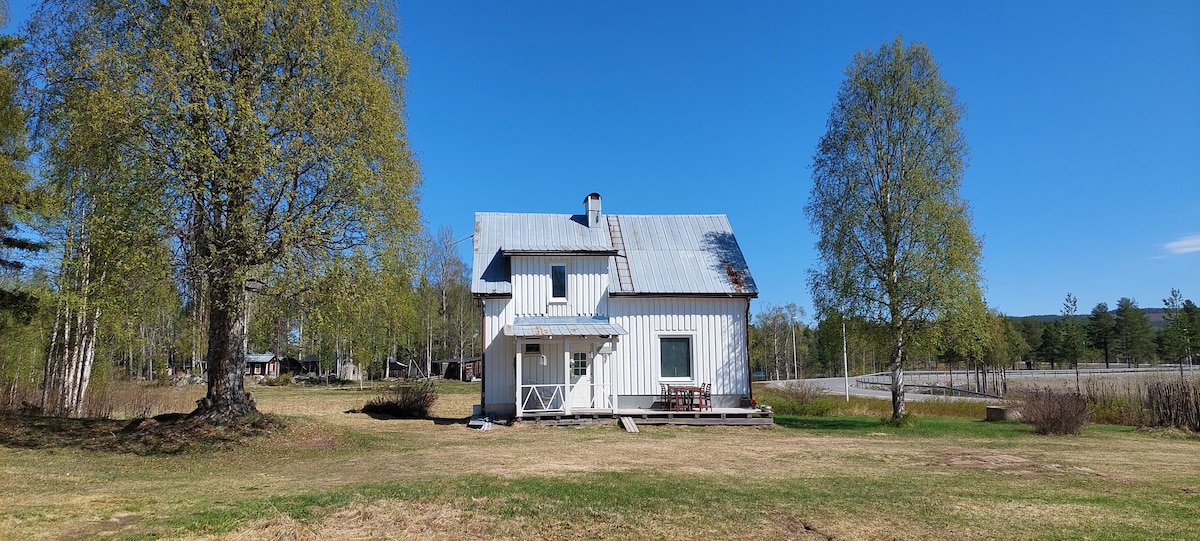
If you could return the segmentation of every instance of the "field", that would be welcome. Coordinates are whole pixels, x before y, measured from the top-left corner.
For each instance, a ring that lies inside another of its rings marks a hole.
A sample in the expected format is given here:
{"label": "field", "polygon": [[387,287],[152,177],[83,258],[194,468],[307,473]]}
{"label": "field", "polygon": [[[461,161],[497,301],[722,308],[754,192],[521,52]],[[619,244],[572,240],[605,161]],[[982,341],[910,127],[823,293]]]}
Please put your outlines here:
{"label": "field", "polygon": [[[668,539],[1200,539],[1200,440],[1173,432],[1093,425],[1076,437],[1037,437],[1027,425],[925,415],[909,429],[886,428],[872,415],[824,417],[778,416],[776,427],[645,427],[635,435],[610,427],[568,428],[500,427],[485,432],[468,429],[463,422],[478,398],[477,384],[445,384],[430,420],[382,420],[347,412],[375,395],[348,389],[252,386],[261,410],[278,416],[286,426],[259,437],[223,437],[221,428],[201,439],[141,440],[135,446],[122,437],[126,421],[56,421],[0,416],[0,539],[514,539],[541,538]],[[181,405],[204,393],[201,388],[172,389]]]}

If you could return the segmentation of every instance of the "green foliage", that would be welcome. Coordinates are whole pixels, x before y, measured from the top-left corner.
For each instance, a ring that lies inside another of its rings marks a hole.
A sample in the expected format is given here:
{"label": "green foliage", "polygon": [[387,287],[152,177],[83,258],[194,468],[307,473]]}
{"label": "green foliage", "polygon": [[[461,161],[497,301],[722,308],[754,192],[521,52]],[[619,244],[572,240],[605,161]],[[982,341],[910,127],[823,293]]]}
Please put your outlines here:
{"label": "green foliage", "polygon": [[1043,327],[1041,339],[1036,353],[1039,360],[1050,363],[1051,370],[1055,368],[1055,363],[1059,358],[1059,352],[1061,348],[1061,341],[1063,334],[1061,331],[1061,322],[1055,321]]}
{"label": "green foliage", "polygon": [[[34,183],[27,166],[31,154],[28,142],[27,121],[30,113],[18,97],[26,82],[14,58],[22,40],[12,36],[0,35],[0,386],[8,390],[0,399],[0,410],[21,409],[40,402],[33,394],[40,376],[40,364],[50,327],[47,309],[52,306],[54,296],[44,277],[32,275],[22,257],[47,249],[47,244],[29,238],[19,232],[18,226],[34,221],[48,213],[45,195]],[[7,23],[7,2],[0,5],[0,20]]]}
{"label": "green foliage", "polygon": [[1178,289],[1172,289],[1169,297],[1164,299],[1166,325],[1160,333],[1164,358],[1179,362],[1183,366],[1191,361],[1194,349],[1200,349],[1200,309],[1190,300],[1184,300]]}
{"label": "green foliage", "polygon": [[750,357],[752,370],[761,371],[772,379],[795,379],[800,378],[808,366],[809,349],[808,342],[809,329],[800,321],[804,316],[804,310],[792,302],[782,306],[768,305],[754,317],[754,321],[750,328]]}
{"label": "green foliage", "polygon": [[[978,300],[980,243],[971,228],[969,207],[958,194],[968,147],[958,125],[964,110],[953,89],[943,80],[928,48],[919,42],[905,46],[900,38],[873,51],[858,52],[847,71],[813,161],[813,188],[805,211],[816,236],[820,263],[809,273],[815,305],[821,314],[842,313],[860,315],[885,324],[889,331],[893,372],[902,372],[906,342],[921,325]],[[895,395],[893,417],[901,418],[904,412],[903,394]]]}
{"label": "green foliage", "polygon": [[[9,259],[11,252],[32,252],[46,249],[46,244],[13,235],[18,223],[44,211],[42,194],[32,186],[32,178],[25,166],[31,154],[27,140],[27,123],[29,112],[19,101],[18,95],[24,82],[18,69],[13,60],[14,53],[20,44],[20,39],[0,34],[0,256],[0,271],[20,271],[25,265],[21,260]],[[27,298],[30,293],[4,288],[0,290],[0,310],[18,311],[37,301]]]}
{"label": "green foliage", "polygon": [[998,317],[991,313],[983,302],[981,293],[976,293],[958,302],[952,303],[934,325],[928,327],[923,334],[924,338],[940,350],[942,359],[952,366],[957,363],[970,364],[977,364],[991,357],[991,352],[996,348],[999,338],[996,334],[997,330],[992,321],[993,317]]}
{"label": "green foliage", "polygon": [[262,383],[263,385],[272,386],[286,386],[290,385],[294,382],[292,374],[285,372],[275,377],[269,377],[264,379]]}
{"label": "green foliage", "polygon": [[1145,313],[1139,309],[1135,301],[1128,298],[1121,298],[1118,302],[1115,318],[1115,336],[1116,340],[1114,348],[1119,357],[1130,365],[1152,360],[1153,348],[1153,333]]}
{"label": "green foliage", "polygon": [[894,416],[881,419],[881,423],[894,428],[907,429],[914,428],[917,424],[917,417],[910,412],[906,412],[898,417]]}
{"label": "green foliage", "polygon": [[1103,352],[1105,367],[1109,367],[1112,350],[1116,334],[1116,323],[1106,303],[1101,302],[1094,307],[1089,316],[1086,328],[1087,337],[1089,346]]}
{"label": "green foliage", "polygon": [[824,390],[816,386],[801,382],[793,382],[783,387],[760,387],[755,397],[763,405],[771,406],[775,414],[782,415],[821,416],[830,415],[838,410],[839,405],[836,399],[825,394]]}
{"label": "green foliage", "polygon": [[16,281],[17,287],[33,290],[29,297],[34,303],[25,314],[16,314],[11,311],[0,310],[0,386],[7,391],[0,394],[0,411],[24,411],[42,403],[39,388],[47,348],[53,324],[55,295],[49,285],[39,281]]}
{"label": "green foliage", "polygon": [[[185,281],[207,320],[208,365],[214,409],[244,405],[238,374],[244,365],[241,330],[248,309],[242,290],[248,280],[284,270],[300,261],[317,262],[352,250],[365,253],[373,265],[390,256],[406,257],[399,245],[417,229],[416,189],[420,179],[405,138],[403,84],[407,65],[393,37],[397,25],[392,5],[376,1],[275,1],[215,0],[193,3],[92,1],[76,3],[52,0],[33,23],[39,68],[47,81],[44,117],[48,128],[54,174],[74,186],[100,186],[75,202],[73,214],[147,225],[150,232],[167,231],[178,236]],[[140,251],[154,244],[140,238],[122,245],[95,241],[96,229],[84,228],[88,247],[128,246]],[[108,253],[90,253],[97,262],[122,261]]]}
{"label": "green foliage", "polygon": [[1064,302],[1063,315],[1061,330],[1062,335],[1059,344],[1058,356],[1069,366],[1077,367],[1078,362],[1083,353],[1084,343],[1084,331],[1075,317],[1077,309],[1077,300],[1072,294],[1068,293]]}
{"label": "green foliage", "polygon": [[481,382],[466,382],[454,380],[441,379],[439,380],[434,380],[439,395],[479,395],[481,388]]}

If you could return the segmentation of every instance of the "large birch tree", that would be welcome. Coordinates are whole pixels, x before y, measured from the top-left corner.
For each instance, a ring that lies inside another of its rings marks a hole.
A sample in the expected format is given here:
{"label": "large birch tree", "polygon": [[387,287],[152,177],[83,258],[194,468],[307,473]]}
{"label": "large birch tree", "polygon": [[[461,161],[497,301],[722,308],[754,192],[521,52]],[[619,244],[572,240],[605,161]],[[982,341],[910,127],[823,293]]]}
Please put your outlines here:
{"label": "large birch tree", "polygon": [[927,46],[918,42],[906,44],[899,37],[875,51],[857,52],[847,70],[813,161],[813,187],[805,211],[816,236],[819,260],[809,276],[817,310],[864,317],[884,324],[889,334],[893,422],[904,418],[903,372],[906,348],[915,332],[959,305],[977,302],[981,243],[972,230],[968,203],[958,195],[968,149],[959,125],[965,109],[942,76]]}
{"label": "large birch tree", "polygon": [[47,1],[34,22],[35,40],[54,46],[70,44],[73,54],[42,54],[41,77],[47,92],[46,111],[61,107],[94,108],[113,134],[102,142],[112,146],[123,168],[140,174],[120,176],[124,182],[159,191],[186,275],[194,276],[193,294],[205,305],[208,389],[195,413],[213,419],[242,415],[256,409],[243,387],[248,280],[297,253],[338,253],[415,229],[418,219],[415,203],[419,176],[405,138],[403,85],[407,65],[393,37],[397,23],[392,3],[370,0],[202,0],[182,2],[95,0],[84,2]]}

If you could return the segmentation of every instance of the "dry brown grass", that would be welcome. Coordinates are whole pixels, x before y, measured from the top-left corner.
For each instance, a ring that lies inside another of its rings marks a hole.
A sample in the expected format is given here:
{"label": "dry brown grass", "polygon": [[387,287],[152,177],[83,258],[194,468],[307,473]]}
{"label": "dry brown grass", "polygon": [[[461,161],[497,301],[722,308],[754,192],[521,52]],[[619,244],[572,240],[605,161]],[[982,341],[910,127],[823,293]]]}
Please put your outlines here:
{"label": "dry brown grass", "polygon": [[[45,539],[138,536],[202,539],[454,539],[596,538],[623,539],[683,537],[779,539],[838,538],[982,539],[1055,537],[1075,532],[1081,537],[1186,537],[1200,535],[1199,526],[1174,518],[1200,504],[1200,472],[1194,464],[1196,441],[1136,432],[1089,429],[1079,437],[926,437],[897,431],[716,427],[645,427],[636,435],[610,427],[572,428],[506,427],[476,432],[461,424],[478,394],[442,394],[431,413],[435,420],[382,420],[343,412],[360,407],[373,393],[325,388],[253,387],[261,411],[289,416],[287,431],[234,448],[151,458],[75,448],[31,449],[0,445],[0,538]],[[658,486],[668,486],[672,496],[661,500]]]}

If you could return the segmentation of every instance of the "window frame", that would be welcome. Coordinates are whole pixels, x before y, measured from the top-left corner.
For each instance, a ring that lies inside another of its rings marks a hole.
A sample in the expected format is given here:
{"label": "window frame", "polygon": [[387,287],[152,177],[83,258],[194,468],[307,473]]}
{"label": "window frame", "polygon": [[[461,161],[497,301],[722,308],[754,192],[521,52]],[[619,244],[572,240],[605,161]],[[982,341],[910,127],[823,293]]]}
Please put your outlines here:
{"label": "window frame", "polygon": [[[695,361],[694,336],[689,334],[664,334],[658,336],[659,347],[657,352],[659,373],[659,378],[664,381],[677,382],[691,382],[695,381]],[[683,376],[675,375],[666,375],[664,363],[665,359],[663,347],[668,340],[671,341],[685,341],[687,348],[687,357],[686,362],[687,374]]]}
{"label": "window frame", "polygon": [[[565,262],[561,263],[552,261],[549,265],[549,275],[550,297],[552,303],[566,303],[569,295],[569,275],[568,268]],[[562,279],[561,283],[562,295],[560,296],[556,295],[556,286],[555,269],[562,268]]]}
{"label": "window frame", "polygon": [[[571,371],[571,377],[576,378],[586,376],[588,375],[588,365],[590,361],[586,352],[572,352]],[[583,370],[583,374],[578,372],[581,366]],[[580,356],[583,358],[576,358]]]}

